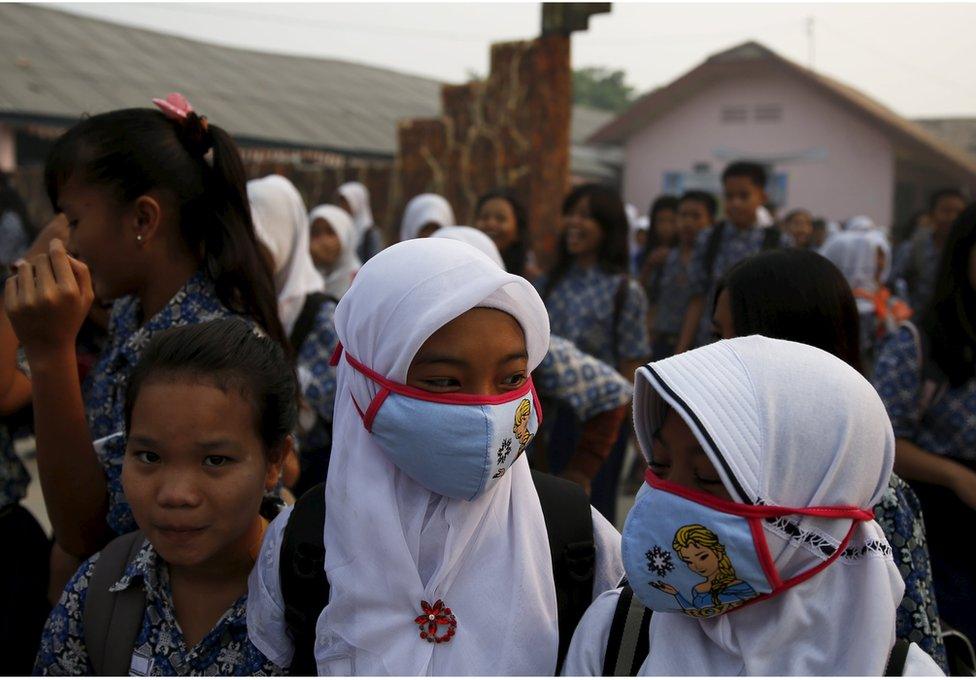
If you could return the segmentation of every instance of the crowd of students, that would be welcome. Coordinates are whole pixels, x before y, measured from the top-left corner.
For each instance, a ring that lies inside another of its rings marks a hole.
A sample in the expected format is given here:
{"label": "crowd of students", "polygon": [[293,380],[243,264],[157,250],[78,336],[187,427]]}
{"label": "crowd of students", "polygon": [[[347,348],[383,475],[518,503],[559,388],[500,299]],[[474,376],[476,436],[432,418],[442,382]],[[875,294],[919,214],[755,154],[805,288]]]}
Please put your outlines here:
{"label": "crowd of students", "polygon": [[[0,632],[7,647],[3,671],[52,675],[714,675],[941,674],[965,665],[951,642],[975,637],[976,580],[959,533],[976,514],[976,209],[955,189],[937,192],[915,232],[893,248],[885,232],[861,215],[834,226],[804,209],[771,219],[763,166],[743,160],[725,168],[721,197],[699,190],[656,198],[643,222],[612,188],[586,183],[567,192],[555,261],[541,271],[523,204],[503,187],[479,197],[472,227],[460,226],[446,198],[426,193],[407,202],[395,244],[384,247],[365,186],[351,181],[310,212],[293,183],[279,175],[248,180],[233,140],[177,94],[148,107],[89,116],[57,138],[45,166],[46,191],[58,216],[38,234],[2,243],[7,275],[0,333],[0,531],[19,556],[0,567]],[[49,539],[22,504],[30,479],[12,443],[33,433],[39,479],[54,536]],[[634,474],[640,482],[635,502],[618,534],[618,496]],[[29,225],[23,205],[4,198],[2,223]]]}

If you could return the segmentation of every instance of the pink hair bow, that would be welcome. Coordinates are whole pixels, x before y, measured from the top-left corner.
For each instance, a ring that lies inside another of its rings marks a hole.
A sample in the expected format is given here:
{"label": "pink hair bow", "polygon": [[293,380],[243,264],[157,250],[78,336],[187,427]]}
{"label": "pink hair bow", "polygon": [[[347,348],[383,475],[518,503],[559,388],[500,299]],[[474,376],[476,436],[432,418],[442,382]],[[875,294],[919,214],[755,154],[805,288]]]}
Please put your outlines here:
{"label": "pink hair bow", "polygon": [[188,115],[194,111],[193,107],[190,103],[182,94],[176,93],[172,93],[167,96],[165,100],[156,98],[151,101],[162,111],[167,118],[182,122],[186,121]]}

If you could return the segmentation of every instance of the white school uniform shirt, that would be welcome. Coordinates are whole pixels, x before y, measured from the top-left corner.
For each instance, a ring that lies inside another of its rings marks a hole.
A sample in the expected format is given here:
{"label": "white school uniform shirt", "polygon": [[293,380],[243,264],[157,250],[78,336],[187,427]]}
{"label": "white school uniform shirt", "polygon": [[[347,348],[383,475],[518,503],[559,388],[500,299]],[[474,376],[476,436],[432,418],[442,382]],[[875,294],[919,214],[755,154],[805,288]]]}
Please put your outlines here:
{"label": "white school uniform shirt", "polygon": [[[558,641],[556,595],[545,522],[526,459],[523,455],[498,482],[470,503],[433,494],[397,469],[365,429],[355,404],[369,403],[379,387],[343,360],[339,363],[333,447],[326,490],[325,569],[330,586],[330,601],[317,620],[315,652],[319,675],[551,675],[555,670]],[[336,310],[336,330],[346,352],[393,382],[403,383],[415,353],[436,330],[473,307],[489,307],[507,312],[518,321],[525,334],[529,371],[540,363],[549,346],[548,314],[537,292],[525,279],[505,272],[474,247],[448,238],[409,240],[386,249],[365,264]],[[249,582],[248,623],[250,640],[267,656],[288,665],[294,652],[286,631],[279,578],[280,539],[288,514],[283,512],[269,527]],[[622,575],[618,532],[591,509],[596,549],[594,594],[616,585]],[[457,635],[446,644],[430,644],[421,639],[413,620],[420,612],[420,602],[442,599],[457,617]]]}
{"label": "white school uniform shirt", "polygon": [[[723,341],[640,368],[636,377],[634,405],[635,429],[642,452],[650,460],[653,438],[668,409],[676,410],[694,434],[735,502],[793,507],[875,506],[885,491],[894,459],[894,436],[884,407],[871,385],[849,365],[818,348],[791,342],[754,336]],[[845,554],[815,576],[771,598],[707,620],[670,612],[654,612],[648,632],[650,647],[640,675],[881,676],[895,640],[895,611],[903,596],[904,585],[881,526],[873,521],[858,523]],[[840,545],[852,521],[811,517],[789,517],[799,528],[794,534],[767,522],[762,524],[771,557],[782,578],[789,579],[820,564],[827,558],[808,543]],[[578,626],[564,668],[565,675],[601,675],[608,634],[619,591],[610,591],[595,601]],[[942,675],[934,661],[913,644],[906,663],[906,674]]]}

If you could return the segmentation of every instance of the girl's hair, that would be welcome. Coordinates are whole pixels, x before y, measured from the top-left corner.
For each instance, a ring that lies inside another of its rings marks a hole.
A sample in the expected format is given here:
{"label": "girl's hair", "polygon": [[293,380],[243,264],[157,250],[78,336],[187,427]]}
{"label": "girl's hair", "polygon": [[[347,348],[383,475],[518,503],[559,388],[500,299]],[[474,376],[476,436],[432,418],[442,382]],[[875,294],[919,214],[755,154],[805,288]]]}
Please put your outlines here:
{"label": "girl's hair", "polygon": [[517,240],[501,254],[506,270],[510,273],[522,276],[525,270],[525,266],[530,237],[528,224],[525,209],[512,192],[506,189],[495,189],[485,194],[478,199],[475,210],[476,216],[488,201],[495,199],[501,199],[506,201],[512,209],[515,218],[517,229]]}
{"label": "girl's hair", "polygon": [[674,195],[666,194],[656,198],[651,205],[648,212],[649,220],[649,232],[647,242],[644,251],[644,255],[648,254],[656,248],[662,246],[673,247],[678,244],[678,235],[675,233],[670,240],[666,242],[661,239],[657,232],[657,223],[660,212],[666,210],[677,212],[680,201],[680,199]]}
{"label": "girl's hair", "polygon": [[723,290],[728,288],[734,329],[737,336],[757,334],[812,345],[839,357],[861,373],[862,367],[860,352],[860,327],[856,303],[847,280],[838,268],[826,258],[812,251],[790,250],[775,250],[757,254],[735,265],[718,282],[712,310]]}
{"label": "girl's hair", "polygon": [[133,408],[142,386],[154,380],[200,382],[213,385],[225,392],[236,389],[252,405],[256,430],[269,454],[295,430],[298,416],[297,383],[293,369],[280,344],[241,318],[226,318],[195,324],[171,328],[154,335],[128,380],[125,397],[125,432],[129,433]]}
{"label": "girl's hair", "polygon": [[930,344],[931,360],[946,376],[953,387],[960,387],[976,375],[976,293],[970,280],[969,270],[972,251],[976,245],[976,202],[961,214],[952,227],[943,248],[932,298],[920,322],[921,329],[925,332]]}
{"label": "girl's hair", "polygon": [[714,606],[720,606],[719,594],[738,579],[730,558],[728,556],[725,548],[715,533],[700,524],[693,524],[680,527],[674,537],[672,546],[674,550],[685,549],[692,545],[713,551],[718,558],[718,573],[712,578],[710,592]]}
{"label": "girl's hair", "polygon": [[[568,215],[583,199],[589,199],[590,215],[601,227],[603,238],[598,255],[598,265],[604,272],[612,274],[626,273],[628,269],[628,220],[622,200],[617,192],[605,186],[591,183],[578,186],[572,190],[563,202],[562,215]],[[550,274],[543,297],[545,300],[572,265],[573,257],[567,250],[565,231],[560,239],[555,265]]]}
{"label": "girl's hair", "polygon": [[[274,283],[259,250],[247,200],[245,170],[236,146],[227,132],[191,113],[186,124],[167,119],[160,111],[140,108],[113,111],[85,118],[56,140],[51,150],[45,168],[46,189],[54,210],[59,211],[59,193],[70,179],[111,189],[118,201],[125,204],[154,189],[167,191],[178,205],[181,234],[190,253],[201,253],[220,300],[231,310],[255,319],[274,339],[288,346],[278,317]],[[212,150],[212,163],[205,159]]]}

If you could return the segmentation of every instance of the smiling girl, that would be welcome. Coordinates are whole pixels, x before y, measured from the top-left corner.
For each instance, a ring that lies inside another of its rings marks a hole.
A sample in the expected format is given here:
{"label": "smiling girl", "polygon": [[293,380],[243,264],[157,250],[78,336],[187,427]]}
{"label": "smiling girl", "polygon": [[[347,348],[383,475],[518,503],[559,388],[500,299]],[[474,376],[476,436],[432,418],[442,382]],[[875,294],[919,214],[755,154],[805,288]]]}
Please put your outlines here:
{"label": "smiling girl", "polygon": [[[247,639],[246,623],[247,579],[269,520],[261,516],[264,494],[276,486],[281,462],[294,446],[290,435],[297,418],[294,375],[279,345],[241,320],[225,319],[163,331],[152,340],[130,378],[125,399],[127,443],[121,481],[139,530],[118,538],[82,565],[66,587],[46,626],[34,673],[48,675],[214,675],[280,674],[281,669],[267,660]],[[132,603],[121,604],[135,590],[143,614],[130,620],[123,613]],[[96,618],[92,611],[109,612],[105,618]]]}

